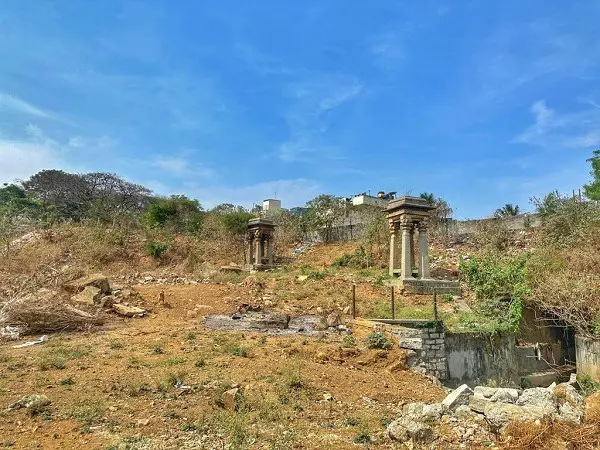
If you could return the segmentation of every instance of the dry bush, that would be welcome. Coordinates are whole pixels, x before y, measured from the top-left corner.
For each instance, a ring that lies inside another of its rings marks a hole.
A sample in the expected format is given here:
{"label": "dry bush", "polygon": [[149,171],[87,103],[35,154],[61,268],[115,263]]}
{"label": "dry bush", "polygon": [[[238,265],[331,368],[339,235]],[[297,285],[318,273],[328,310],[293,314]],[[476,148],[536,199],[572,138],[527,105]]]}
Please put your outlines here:
{"label": "dry bush", "polygon": [[[563,450],[567,448],[574,450],[591,450],[598,449],[600,445],[600,427],[598,423],[588,422],[580,426],[571,425],[564,422],[553,422],[549,420],[544,420],[538,426],[534,421],[524,422],[514,422],[509,424],[504,432],[504,438],[500,445],[503,448],[514,450]],[[568,448],[565,444],[569,444]]]}
{"label": "dry bush", "polygon": [[87,330],[93,326],[102,325],[105,320],[103,315],[99,312],[91,314],[63,303],[50,291],[44,290],[23,297],[10,299],[4,303],[0,309],[0,324],[19,327],[22,334],[30,334],[69,331],[76,331]]}

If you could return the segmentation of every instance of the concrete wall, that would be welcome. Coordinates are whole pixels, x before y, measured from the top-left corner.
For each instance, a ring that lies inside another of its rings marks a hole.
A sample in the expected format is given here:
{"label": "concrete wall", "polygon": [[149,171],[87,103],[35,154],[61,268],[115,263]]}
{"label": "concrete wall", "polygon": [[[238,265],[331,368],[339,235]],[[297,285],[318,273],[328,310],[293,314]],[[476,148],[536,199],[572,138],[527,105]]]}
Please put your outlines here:
{"label": "concrete wall", "polygon": [[500,384],[518,384],[520,380],[518,365],[518,359],[516,351],[516,343],[514,335],[500,336],[485,335],[480,333],[456,333],[446,332],[445,347],[447,361],[448,373],[446,384],[450,386],[457,386],[464,383],[472,386],[492,380]]}
{"label": "concrete wall", "polygon": [[576,358],[577,372],[578,376],[589,376],[597,382],[600,382],[600,340],[596,340],[580,336],[575,336],[576,350]]}
{"label": "concrete wall", "polygon": [[483,226],[496,222],[500,222],[510,230],[525,230],[528,228],[534,228],[541,225],[541,221],[536,214],[523,214],[512,217],[500,218],[493,218],[469,220],[460,220],[462,221],[452,220],[448,228],[450,234],[474,234]]}

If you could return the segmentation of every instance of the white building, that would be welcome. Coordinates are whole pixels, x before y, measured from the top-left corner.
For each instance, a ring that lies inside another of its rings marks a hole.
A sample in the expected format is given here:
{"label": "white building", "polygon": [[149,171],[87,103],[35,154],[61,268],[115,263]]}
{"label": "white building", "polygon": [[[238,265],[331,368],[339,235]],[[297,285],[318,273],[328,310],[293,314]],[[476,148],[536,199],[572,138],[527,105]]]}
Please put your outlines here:
{"label": "white building", "polygon": [[263,211],[266,212],[276,212],[282,209],[281,202],[281,200],[271,199],[265,199],[263,202]]}

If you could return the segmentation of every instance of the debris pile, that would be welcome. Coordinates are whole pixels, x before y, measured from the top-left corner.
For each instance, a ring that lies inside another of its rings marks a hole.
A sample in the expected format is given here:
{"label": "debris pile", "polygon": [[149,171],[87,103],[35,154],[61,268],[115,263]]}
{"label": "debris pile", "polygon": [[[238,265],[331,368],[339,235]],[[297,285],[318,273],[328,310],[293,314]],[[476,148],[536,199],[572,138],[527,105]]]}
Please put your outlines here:
{"label": "debris pile", "polygon": [[473,390],[466,385],[462,385],[450,393],[441,403],[433,404],[411,403],[404,406],[401,416],[387,426],[387,433],[390,438],[420,448],[428,443],[457,442],[468,445],[492,443],[494,435],[504,432],[510,423],[532,422],[539,426],[546,421],[551,421],[577,425],[582,423],[585,412],[585,401],[577,390],[574,376],[568,383],[554,384],[546,388],[531,388],[522,390],[510,388],[494,388],[479,386]]}

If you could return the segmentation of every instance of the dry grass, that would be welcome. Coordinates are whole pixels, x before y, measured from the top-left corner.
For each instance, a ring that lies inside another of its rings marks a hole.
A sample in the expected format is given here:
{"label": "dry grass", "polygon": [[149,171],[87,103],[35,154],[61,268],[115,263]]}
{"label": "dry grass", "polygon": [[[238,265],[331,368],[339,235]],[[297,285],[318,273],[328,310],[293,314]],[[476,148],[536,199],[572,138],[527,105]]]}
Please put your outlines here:
{"label": "dry grass", "polygon": [[104,317],[99,313],[91,314],[68,305],[47,296],[36,297],[35,294],[13,299],[4,303],[0,310],[0,324],[20,327],[22,334],[48,333],[52,332],[88,330],[90,327],[104,324]]}

